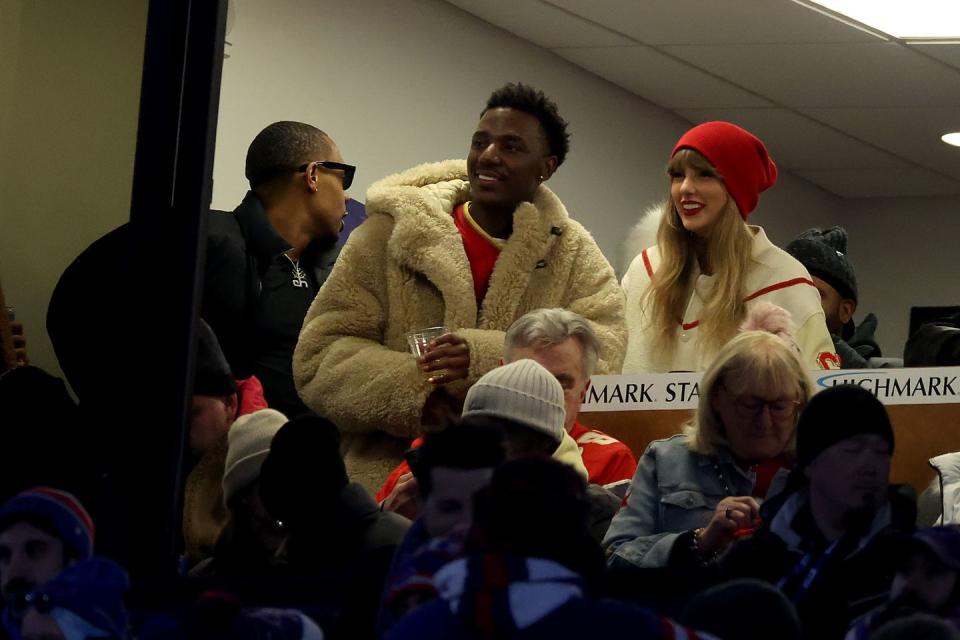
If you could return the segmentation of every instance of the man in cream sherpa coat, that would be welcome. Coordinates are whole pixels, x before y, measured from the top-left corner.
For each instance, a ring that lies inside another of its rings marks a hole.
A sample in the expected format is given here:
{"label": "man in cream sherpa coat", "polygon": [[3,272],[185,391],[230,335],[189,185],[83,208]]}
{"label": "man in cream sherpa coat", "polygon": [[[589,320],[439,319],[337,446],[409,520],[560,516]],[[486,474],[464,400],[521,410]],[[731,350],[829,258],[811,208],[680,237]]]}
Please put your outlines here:
{"label": "man in cream sherpa coat", "polygon": [[[342,433],[345,459],[352,478],[375,491],[410,443],[443,410],[456,416],[468,387],[500,362],[505,331],[519,316],[542,307],[564,307],[590,320],[603,345],[597,373],[620,373],[625,345],[624,299],[613,270],[588,232],[569,217],[561,201],[543,185],[565,158],[569,137],[554,104],[540,92],[523,85],[508,85],[492,94],[473,137],[468,159],[422,165],[374,183],[367,195],[368,220],[353,233],[334,269],[309,310],[294,355],[294,376],[299,394],[308,406],[337,424]],[[446,326],[449,330],[420,361],[409,352],[406,333],[433,326]]]}

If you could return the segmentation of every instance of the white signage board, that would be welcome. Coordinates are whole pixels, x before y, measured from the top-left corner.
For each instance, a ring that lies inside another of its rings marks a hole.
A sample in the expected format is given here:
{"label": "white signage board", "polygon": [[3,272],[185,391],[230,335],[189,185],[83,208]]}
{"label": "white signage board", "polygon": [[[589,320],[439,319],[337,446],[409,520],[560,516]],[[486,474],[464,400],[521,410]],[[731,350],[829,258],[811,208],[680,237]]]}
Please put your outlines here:
{"label": "white signage board", "polygon": [[[960,403],[960,367],[937,368],[870,369],[817,371],[809,373],[815,391],[841,384],[856,384],[869,390],[887,405]],[[699,400],[699,384],[702,373],[673,373],[642,375],[593,376],[581,411],[588,412],[632,411],[637,410],[672,410],[695,409]]]}

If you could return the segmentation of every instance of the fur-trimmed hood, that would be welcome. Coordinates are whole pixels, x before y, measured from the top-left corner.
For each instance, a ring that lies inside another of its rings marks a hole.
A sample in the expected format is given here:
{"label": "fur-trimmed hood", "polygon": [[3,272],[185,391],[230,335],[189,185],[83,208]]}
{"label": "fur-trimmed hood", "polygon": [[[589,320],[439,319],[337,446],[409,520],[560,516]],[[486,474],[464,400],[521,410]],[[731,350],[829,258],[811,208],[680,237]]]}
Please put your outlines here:
{"label": "fur-trimmed hood", "polygon": [[657,231],[665,208],[666,201],[659,201],[648,206],[635,224],[631,227],[621,245],[620,252],[621,259],[618,268],[618,273],[625,274],[633,261],[643,250],[656,244]]}

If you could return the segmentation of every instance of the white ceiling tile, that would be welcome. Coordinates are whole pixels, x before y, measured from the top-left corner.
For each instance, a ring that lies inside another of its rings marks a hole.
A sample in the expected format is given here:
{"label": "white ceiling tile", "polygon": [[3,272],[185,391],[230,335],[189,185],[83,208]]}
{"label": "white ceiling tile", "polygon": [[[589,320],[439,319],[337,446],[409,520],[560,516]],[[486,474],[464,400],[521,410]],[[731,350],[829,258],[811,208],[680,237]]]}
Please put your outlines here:
{"label": "white ceiling tile", "polygon": [[876,41],[877,37],[787,0],[546,0],[545,1],[649,44],[787,43],[866,42]]}
{"label": "white ceiling tile", "polygon": [[901,167],[893,168],[854,170],[833,169],[827,170],[802,170],[793,173],[839,196],[852,198],[949,196],[960,195],[960,180],[952,180],[916,167],[904,162]]}
{"label": "white ceiling tile", "polygon": [[912,44],[908,46],[912,49],[915,49],[923,53],[948,64],[960,70],[960,43],[952,43],[950,44]]}
{"label": "white ceiling tile", "polygon": [[609,46],[625,44],[632,44],[630,40],[543,2],[536,0],[446,0],[450,3],[488,22],[513,33],[528,41],[546,48],[561,46]]}
{"label": "white ceiling tile", "polygon": [[612,82],[660,106],[673,109],[681,107],[699,108],[706,107],[769,106],[769,102],[689,65],[674,59],[648,47],[637,46],[631,47],[596,48],[561,48],[554,52],[591,72]]}
{"label": "white ceiling tile", "polygon": [[694,121],[722,119],[736,121],[765,139],[780,165],[836,194],[849,197],[957,195],[960,175],[957,151],[938,140],[947,129],[960,130],[960,44],[910,44],[887,42],[787,0],[486,0],[447,0],[458,7],[543,47],[647,100]]}
{"label": "white ceiling tile", "polygon": [[960,131],[960,105],[948,108],[903,108],[805,109],[805,113],[818,120],[843,130],[860,139],[888,150],[915,163],[960,179],[960,148],[947,145],[939,139],[945,132]]}
{"label": "white ceiling tile", "polygon": [[697,123],[713,120],[727,120],[745,128],[761,138],[780,167],[793,171],[800,169],[827,169],[836,168],[853,169],[900,166],[903,162],[887,154],[793,112],[782,109],[720,109],[690,110],[682,109],[677,113]]}
{"label": "white ceiling tile", "polygon": [[920,106],[948,106],[960,104],[960,73],[917,54],[895,43],[868,44],[683,46],[664,48],[670,53],[787,106],[799,107]]}

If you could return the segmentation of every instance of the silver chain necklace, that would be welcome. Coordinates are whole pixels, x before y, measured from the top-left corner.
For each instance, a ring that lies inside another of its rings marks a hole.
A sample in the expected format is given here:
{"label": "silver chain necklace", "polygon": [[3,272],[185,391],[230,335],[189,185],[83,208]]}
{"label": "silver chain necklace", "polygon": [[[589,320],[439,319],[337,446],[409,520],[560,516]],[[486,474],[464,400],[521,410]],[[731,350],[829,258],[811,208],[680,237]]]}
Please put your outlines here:
{"label": "silver chain necklace", "polygon": [[309,283],[306,277],[306,272],[299,266],[299,259],[293,260],[285,251],[282,255],[290,262],[292,269],[292,284],[298,288],[309,288]]}
{"label": "silver chain necklace", "polygon": [[718,460],[716,458],[712,458],[711,460],[713,468],[727,497],[734,496],[727,481],[726,476],[721,467]]}

